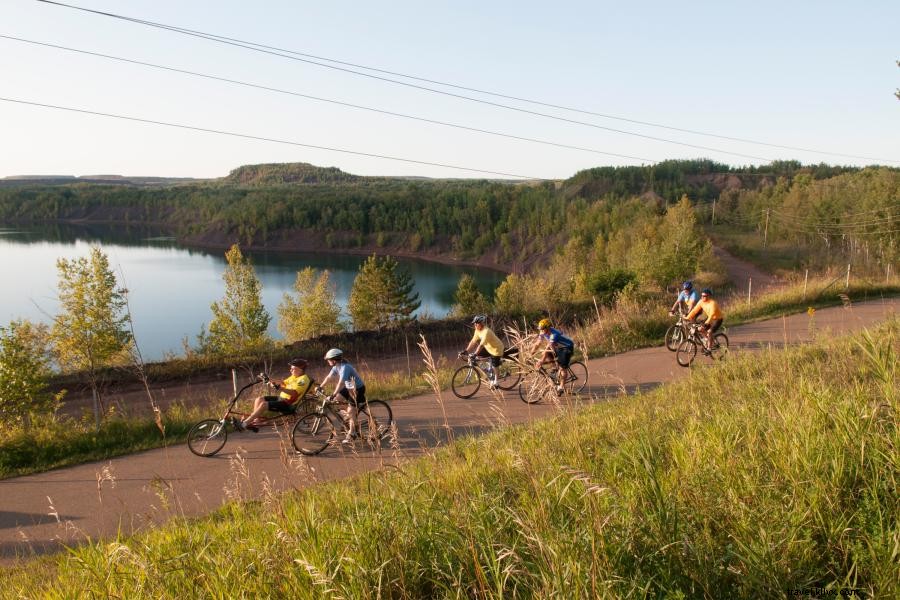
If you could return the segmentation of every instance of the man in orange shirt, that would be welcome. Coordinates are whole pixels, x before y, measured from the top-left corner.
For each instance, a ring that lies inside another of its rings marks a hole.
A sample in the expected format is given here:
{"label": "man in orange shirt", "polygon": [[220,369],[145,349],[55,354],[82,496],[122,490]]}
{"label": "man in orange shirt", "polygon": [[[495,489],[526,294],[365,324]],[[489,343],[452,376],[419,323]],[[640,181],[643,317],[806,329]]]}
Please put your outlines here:
{"label": "man in orange shirt", "polygon": [[712,336],[722,325],[724,318],[724,314],[718,304],[712,297],[712,291],[708,288],[702,290],[699,301],[690,312],[687,316],[688,321],[694,319],[702,310],[706,317],[706,321],[701,326],[701,330],[705,334],[707,341],[705,352],[709,352],[713,344]]}

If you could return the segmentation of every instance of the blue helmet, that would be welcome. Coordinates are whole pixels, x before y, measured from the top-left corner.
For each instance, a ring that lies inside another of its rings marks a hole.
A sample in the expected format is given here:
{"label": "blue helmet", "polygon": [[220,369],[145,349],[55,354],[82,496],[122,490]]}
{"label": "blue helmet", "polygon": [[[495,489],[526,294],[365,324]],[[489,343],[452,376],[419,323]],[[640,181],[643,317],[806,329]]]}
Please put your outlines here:
{"label": "blue helmet", "polygon": [[685,290],[690,290],[694,287],[692,281],[688,280],[682,283],[682,289]]}
{"label": "blue helmet", "polygon": [[704,288],[701,293],[701,295],[707,295],[708,297],[712,297],[713,295],[713,293],[711,289],[709,288]]}

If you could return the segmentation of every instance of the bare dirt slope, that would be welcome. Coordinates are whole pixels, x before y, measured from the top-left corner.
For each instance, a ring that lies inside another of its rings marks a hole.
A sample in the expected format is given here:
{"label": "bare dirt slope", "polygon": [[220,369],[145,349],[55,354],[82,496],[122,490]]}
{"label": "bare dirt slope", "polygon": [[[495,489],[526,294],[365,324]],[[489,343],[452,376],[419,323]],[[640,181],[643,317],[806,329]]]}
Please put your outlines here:
{"label": "bare dirt slope", "polygon": [[[495,396],[483,391],[470,400],[459,400],[446,390],[439,401],[432,393],[392,403],[400,434],[394,446],[378,454],[359,449],[355,452],[329,449],[317,457],[305,458],[294,453],[284,435],[270,429],[257,434],[245,433],[230,436],[223,451],[215,458],[199,458],[180,445],[34,475],[0,481],[0,556],[7,560],[57,550],[66,545],[144,530],[178,515],[203,515],[231,500],[255,498],[269,491],[296,489],[374,469],[422,455],[426,448],[445,443],[449,435],[478,434],[509,423],[517,423],[551,414],[553,407],[523,405],[515,392]],[[732,328],[728,332],[736,354],[767,346],[780,346],[801,343],[826,330],[836,333],[853,331],[879,321],[900,310],[900,298],[858,304],[852,307],[817,310],[814,323],[806,313]],[[676,366],[673,354],[660,346],[589,361],[589,390],[593,402],[649,388],[690,375],[690,370]]]}

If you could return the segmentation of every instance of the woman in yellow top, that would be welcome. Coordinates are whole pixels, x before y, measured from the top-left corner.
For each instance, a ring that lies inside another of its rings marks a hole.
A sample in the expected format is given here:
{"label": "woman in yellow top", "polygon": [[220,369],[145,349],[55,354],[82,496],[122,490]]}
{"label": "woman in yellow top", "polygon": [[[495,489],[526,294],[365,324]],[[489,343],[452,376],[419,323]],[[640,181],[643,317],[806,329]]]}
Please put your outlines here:
{"label": "woman in yellow top", "polygon": [[280,382],[276,380],[271,380],[280,391],[279,396],[261,396],[256,399],[252,413],[245,420],[235,423],[238,429],[248,429],[257,433],[258,428],[253,421],[266,410],[288,414],[294,413],[298,401],[303,398],[312,385],[312,380],[305,372],[307,361],[301,358],[294,358],[289,363],[291,375]]}
{"label": "woman in yellow top", "polygon": [[503,343],[486,324],[487,317],[483,315],[478,315],[473,318],[472,322],[475,330],[474,335],[464,352],[471,352],[476,356],[490,358],[490,364],[488,368],[488,373],[491,388],[496,387],[496,369],[500,366],[505,346]]}
{"label": "woman in yellow top", "polygon": [[724,314],[718,304],[712,297],[712,290],[708,288],[702,290],[699,301],[688,314],[686,318],[690,320],[694,319],[702,310],[706,317],[706,321],[701,326],[701,330],[705,333],[707,340],[707,352],[711,348],[713,343],[712,336],[722,325],[724,318]]}

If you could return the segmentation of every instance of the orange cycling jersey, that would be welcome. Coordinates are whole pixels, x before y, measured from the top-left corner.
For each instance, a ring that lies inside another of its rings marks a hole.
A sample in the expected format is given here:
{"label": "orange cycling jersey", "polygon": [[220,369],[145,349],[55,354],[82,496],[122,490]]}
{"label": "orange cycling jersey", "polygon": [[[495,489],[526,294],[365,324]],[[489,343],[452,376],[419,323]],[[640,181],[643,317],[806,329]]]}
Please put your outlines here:
{"label": "orange cycling jersey", "polygon": [[708,324],[715,320],[722,319],[724,318],[724,314],[715,300],[711,298],[701,299],[694,307],[687,316],[687,320],[691,320],[699,314],[702,309],[707,318],[705,323]]}

